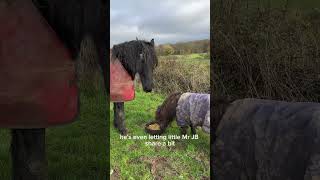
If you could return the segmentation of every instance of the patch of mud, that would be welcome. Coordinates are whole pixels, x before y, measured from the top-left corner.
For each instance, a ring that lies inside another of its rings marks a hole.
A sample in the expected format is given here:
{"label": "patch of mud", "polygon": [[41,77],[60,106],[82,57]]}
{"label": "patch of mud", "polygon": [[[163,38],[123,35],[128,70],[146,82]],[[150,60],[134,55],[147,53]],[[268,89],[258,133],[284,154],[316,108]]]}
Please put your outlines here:
{"label": "patch of mud", "polygon": [[210,180],[210,177],[203,176],[202,175],[201,180]]}
{"label": "patch of mud", "polygon": [[186,144],[187,143],[183,142],[183,140],[173,140],[175,141],[175,145],[173,146],[166,146],[168,150],[173,151],[185,151],[186,149]]}
{"label": "patch of mud", "polygon": [[138,149],[139,147],[139,146],[136,142],[135,144],[131,144],[128,149],[129,151],[133,151]]}
{"label": "patch of mud", "polygon": [[169,158],[161,157],[140,157],[130,161],[130,163],[141,163],[146,164],[146,165],[149,169],[155,180],[160,180],[164,179],[164,177],[178,176],[179,174],[171,165],[170,159]]}
{"label": "patch of mud", "polygon": [[120,178],[120,171],[116,166],[113,170],[112,174],[110,176],[110,180],[119,180]]}

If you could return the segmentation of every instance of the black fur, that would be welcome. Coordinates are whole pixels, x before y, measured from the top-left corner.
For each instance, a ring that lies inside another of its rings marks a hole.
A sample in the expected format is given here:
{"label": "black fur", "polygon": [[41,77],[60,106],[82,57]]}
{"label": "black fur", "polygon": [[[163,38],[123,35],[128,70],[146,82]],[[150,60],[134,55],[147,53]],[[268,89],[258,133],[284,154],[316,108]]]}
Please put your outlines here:
{"label": "black fur", "polygon": [[[155,50],[154,41],[153,39],[149,42],[140,40],[136,40],[122,43],[117,45],[114,45],[112,49],[112,54],[111,61],[118,59],[126,70],[130,75],[133,81],[136,74],[139,74],[142,84],[144,92],[151,92],[153,88],[153,71],[157,65],[158,61]],[[114,104],[114,125],[123,135],[127,134],[127,130],[125,126],[124,102],[119,102]]]}
{"label": "black fur", "polygon": [[106,87],[109,86],[107,74],[109,70],[109,64],[107,61],[108,57],[109,43],[109,33],[108,31],[109,25],[107,21],[108,17],[107,0],[70,0],[66,1],[62,0],[33,0],[34,3],[40,11],[49,24],[57,34],[59,38],[63,41],[66,46],[70,51],[74,60],[76,60],[79,55],[80,49],[81,44],[84,38],[88,37],[92,39],[95,45],[99,57],[98,61],[101,69],[102,69]]}
{"label": "black fur", "polygon": [[151,42],[144,41],[140,40],[136,40],[122,43],[117,45],[114,45],[112,49],[112,59],[119,59],[121,63],[130,75],[133,80],[138,72],[141,79],[144,90],[148,92],[152,90],[153,86],[153,71],[155,67],[156,67],[158,63],[158,59],[155,52],[154,41],[152,38]]}

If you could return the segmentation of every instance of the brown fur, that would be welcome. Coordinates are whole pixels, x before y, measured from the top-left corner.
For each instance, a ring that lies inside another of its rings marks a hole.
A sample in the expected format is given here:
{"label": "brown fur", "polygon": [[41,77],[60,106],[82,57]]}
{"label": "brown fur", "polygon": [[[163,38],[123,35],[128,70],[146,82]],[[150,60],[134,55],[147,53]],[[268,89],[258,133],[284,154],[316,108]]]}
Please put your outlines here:
{"label": "brown fur", "polygon": [[163,105],[158,106],[158,108],[155,114],[156,120],[160,125],[161,127],[161,129],[166,129],[171,122],[173,121],[176,116],[176,110],[177,104],[179,99],[182,94],[181,92],[176,92],[178,93],[174,93],[168,96],[162,104]]}

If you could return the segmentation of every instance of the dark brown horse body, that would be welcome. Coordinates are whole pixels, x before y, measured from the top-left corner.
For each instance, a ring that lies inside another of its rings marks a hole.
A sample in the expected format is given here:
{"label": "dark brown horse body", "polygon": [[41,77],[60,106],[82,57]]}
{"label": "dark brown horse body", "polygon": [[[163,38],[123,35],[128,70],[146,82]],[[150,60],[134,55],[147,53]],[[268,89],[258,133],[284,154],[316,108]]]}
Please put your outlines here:
{"label": "dark brown horse body", "polygon": [[[195,123],[191,118],[185,118],[190,120],[187,120],[189,121],[182,125],[178,123],[177,116],[178,113],[179,115],[179,109],[178,110],[179,106],[178,102],[182,102],[178,100],[180,99],[180,97],[191,93],[184,93],[176,92],[178,93],[174,93],[170,94],[160,106],[159,105],[155,114],[155,121],[160,125],[162,132],[163,133],[170,123],[176,118],[178,126],[180,126],[182,135],[187,133],[188,126],[189,128],[190,126],[192,134],[196,134],[196,126],[202,126],[204,122],[205,119],[199,123]],[[194,105],[199,107],[200,102],[194,102],[195,104]],[[185,115],[191,113],[189,110],[191,109],[187,109],[188,113],[183,114]],[[210,124],[206,125],[206,129],[209,129]],[[217,116],[217,113],[213,115]],[[201,118],[197,118],[197,120],[199,119],[203,119]],[[200,94],[203,95],[205,94]]]}

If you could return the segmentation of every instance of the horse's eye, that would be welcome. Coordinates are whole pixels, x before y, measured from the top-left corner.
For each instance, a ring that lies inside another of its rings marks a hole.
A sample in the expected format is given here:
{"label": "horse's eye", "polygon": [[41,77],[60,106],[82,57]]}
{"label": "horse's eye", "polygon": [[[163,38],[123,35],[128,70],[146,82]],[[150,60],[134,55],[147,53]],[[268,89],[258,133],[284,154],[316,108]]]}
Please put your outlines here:
{"label": "horse's eye", "polygon": [[145,59],[142,53],[140,55],[140,59],[143,64],[145,63]]}

